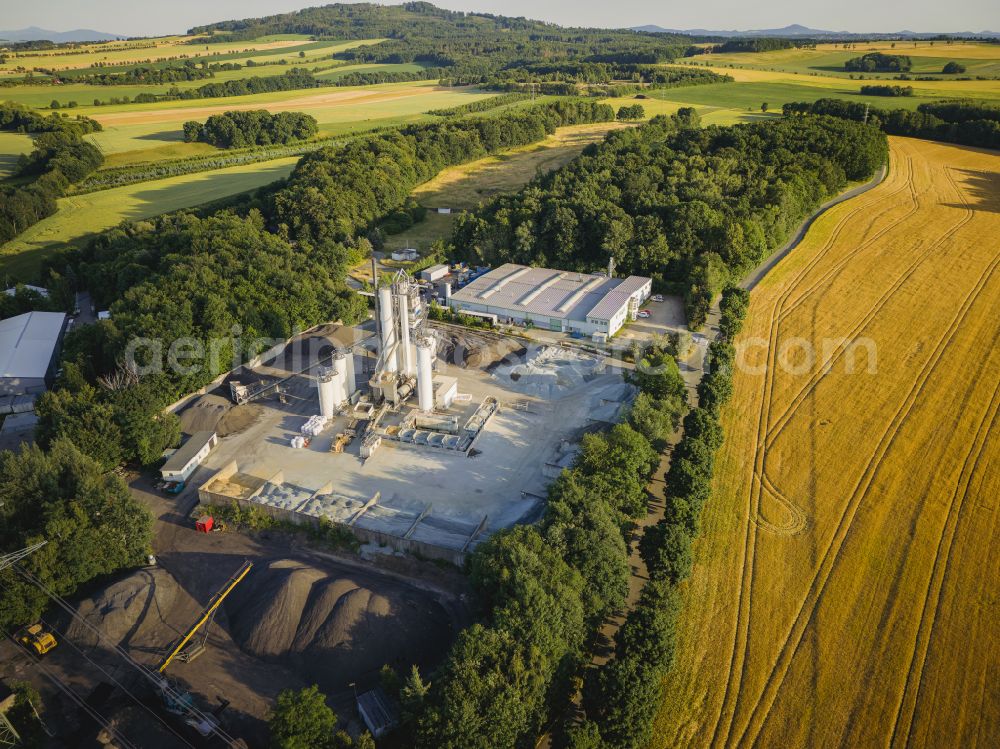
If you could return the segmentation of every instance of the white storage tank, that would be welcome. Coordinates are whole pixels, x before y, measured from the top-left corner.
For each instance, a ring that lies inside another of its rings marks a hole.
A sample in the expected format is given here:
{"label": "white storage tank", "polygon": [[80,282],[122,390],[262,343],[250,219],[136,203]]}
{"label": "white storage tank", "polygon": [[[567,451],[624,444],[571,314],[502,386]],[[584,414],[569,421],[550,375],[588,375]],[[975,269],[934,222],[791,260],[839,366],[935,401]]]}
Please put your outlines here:
{"label": "white storage tank", "polygon": [[396,344],[396,333],[395,316],[393,310],[393,295],[390,287],[383,286],[378,293],[380,327],[381,331],[382,354],[384,362],[384,372],[393,373],[398,370]]}
{"label": "white storage tank", "polygon": [[335,369],[323,367],[319,371],[317,381],[319,396],[320,414],[328,419],[333,417],[336,410],[337,404],[335,397],[335,388],[334,381]]}
{"label": "white storage tank", "polygon": [[418,402],[419,409],[424,412],[433,411],[434,405],[433,380],[433,361],[436,345],[436,341],[433,336],[422,336],[417,341],[417,368]]}
{"label": "white storage tank", "polygon": [[345,385],[347,393],[347,399],[351,398],[357,389],[356,376],[353,351],[349,349],[338,351],[334,359],[335,367],[340,371],[344,371]]}

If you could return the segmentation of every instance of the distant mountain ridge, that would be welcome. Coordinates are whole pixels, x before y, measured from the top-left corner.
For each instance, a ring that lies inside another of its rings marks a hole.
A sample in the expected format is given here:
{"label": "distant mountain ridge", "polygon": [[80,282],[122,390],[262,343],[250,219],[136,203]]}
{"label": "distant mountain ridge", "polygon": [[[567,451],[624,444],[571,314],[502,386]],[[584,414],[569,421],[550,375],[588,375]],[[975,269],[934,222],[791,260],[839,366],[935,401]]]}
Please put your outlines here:
{"label": "distant mountain ridge", "polygon": [[969,32],[930,32],[924,33],[905,30],[894,32],[877,32],[865,33],[816,29],[797,24],[792,24],[782,28],[746,30],[670,29],[651,24],[631,28],[632,30],[656,33],[679,34],[695,36],[722,37],[770,37],[793,38],[853,38],[857,37],[872,38],[906,38],[931,37],[943,35],[954,36],[1000,37],[1000,32],[989,31]]}
{"label": "distant mountain ridge", "polygon": [[41,28],[34,26],[15,30],[0,30],[0,41],[14,42],[37,41],[47,40],[57,43],[95,41],[107,41],[127,37],[89,29],[77,29],[61,32]]}

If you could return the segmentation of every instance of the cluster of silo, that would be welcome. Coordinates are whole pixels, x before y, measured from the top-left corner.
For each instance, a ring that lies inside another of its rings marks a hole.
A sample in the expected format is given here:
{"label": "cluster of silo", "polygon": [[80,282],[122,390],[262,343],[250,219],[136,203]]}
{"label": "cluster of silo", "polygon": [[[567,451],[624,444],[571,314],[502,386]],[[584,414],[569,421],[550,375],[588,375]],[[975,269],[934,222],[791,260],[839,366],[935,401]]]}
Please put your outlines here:
{"label": "cluster of silo", "polygon": [[393,284],[381,287],[377,294],[377,315],[379,326],[380,348],[379,365],[369,383],[375,401],[384,399],[396,405],[409,396],[414,388],[414,378],[417,369],[416,362],[417,357],[412,339],[415,323],[413,295],[415,289],[405,277],[399,275]]}
{"label": "cluster of silo", "polygon": [[319,395],[320,415],[329,420],[350,401],[357,388],[355,365],[353,351],[349,349],[338,349],[333,355],[331,366],[320,367],[317,374],[317,383]]}

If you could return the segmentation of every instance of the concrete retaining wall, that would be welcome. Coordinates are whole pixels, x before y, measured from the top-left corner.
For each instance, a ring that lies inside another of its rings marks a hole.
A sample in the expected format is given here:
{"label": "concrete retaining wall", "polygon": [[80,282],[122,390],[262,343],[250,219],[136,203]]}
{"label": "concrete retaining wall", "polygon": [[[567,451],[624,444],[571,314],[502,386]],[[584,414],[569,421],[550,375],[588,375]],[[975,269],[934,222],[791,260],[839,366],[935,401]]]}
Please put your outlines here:
{"label": "concrete retaining wall", "polygon": [[[467,554],[461,550],[444,548],[413,539],[408,539],[390,534],[361,527],[334,522],[334,526],[349,531],[363,544],[373,544],[424,558],[446,561],[460,567],[464,565]],[[195,516],[203,505],[229,506],[236,501],[242,509],[258,508],[276,520],[302,526],[319,527],[321,520],[317,517],[256,502],[251,499],[237,499],[199,490],[200,504],[194,510]]]}

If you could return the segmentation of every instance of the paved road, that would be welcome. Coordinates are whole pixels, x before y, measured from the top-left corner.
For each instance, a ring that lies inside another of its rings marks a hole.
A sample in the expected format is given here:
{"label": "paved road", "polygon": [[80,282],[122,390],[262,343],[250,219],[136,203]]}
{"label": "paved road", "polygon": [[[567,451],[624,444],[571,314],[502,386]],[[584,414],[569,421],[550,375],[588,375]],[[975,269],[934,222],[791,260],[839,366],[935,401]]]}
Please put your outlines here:
{"label": "paved road", "polygon": [[887,173],[887,166],[883,166],[875,176],[869,182],[846,191],[823,204],[807,218],[800,227],[797,233],[781,248],[774,253],[746,276],[739,285],[744,289],[752,290],[772,268],[793,250],[802,240],[817,218],[835,205],[855,197],[874,188],[883,181]]}

